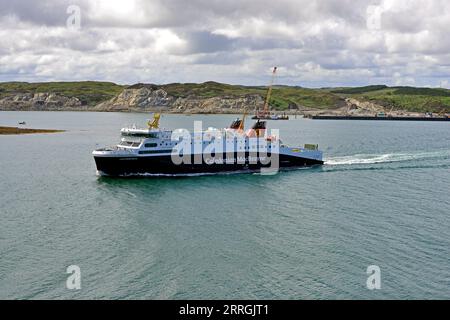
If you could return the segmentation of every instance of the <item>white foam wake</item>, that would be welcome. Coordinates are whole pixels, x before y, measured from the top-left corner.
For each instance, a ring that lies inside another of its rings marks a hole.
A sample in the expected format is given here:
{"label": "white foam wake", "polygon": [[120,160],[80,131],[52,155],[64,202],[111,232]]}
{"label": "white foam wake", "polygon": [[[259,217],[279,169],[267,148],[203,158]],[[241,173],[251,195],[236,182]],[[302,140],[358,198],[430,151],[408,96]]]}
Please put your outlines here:
{"label": "white foam wake", "polygon": [[400,162],[416,160],[425,159],[429,159],[449,157],[450,155],[450,150],[443,151],[432,152],[410,153],[399,153],[377,154],[361,154],[349,156],[337,157],[333,157],[325,160],[325,164],[330,166],[343,165],[373,164],[385,163]]}

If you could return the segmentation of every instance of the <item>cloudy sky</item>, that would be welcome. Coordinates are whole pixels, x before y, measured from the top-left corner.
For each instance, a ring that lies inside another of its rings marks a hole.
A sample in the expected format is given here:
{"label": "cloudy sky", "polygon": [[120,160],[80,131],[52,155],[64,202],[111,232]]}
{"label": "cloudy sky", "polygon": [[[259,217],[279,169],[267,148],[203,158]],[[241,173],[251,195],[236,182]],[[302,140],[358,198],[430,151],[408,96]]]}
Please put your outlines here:
{"label": "cloudy sky", "polygon": [[272,66],[279,66],[278,83],[311,87],[364,85],[371,84],[406,85],[440,87],[450,88],[450,0],[193,0],[13,0],[0,0],[0,81],[106,80],[124,84],[140,82],[156,83],[217,81],[240,84],[267,84]]}

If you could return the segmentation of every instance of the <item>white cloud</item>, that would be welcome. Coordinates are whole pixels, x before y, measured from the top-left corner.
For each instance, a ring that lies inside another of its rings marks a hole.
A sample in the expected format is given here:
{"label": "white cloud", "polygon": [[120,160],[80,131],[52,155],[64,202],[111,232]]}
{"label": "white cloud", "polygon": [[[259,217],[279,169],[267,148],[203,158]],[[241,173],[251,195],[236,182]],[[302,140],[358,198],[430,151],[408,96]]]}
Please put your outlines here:
{"label": "white cloud", "polygon": [[[447,34],[450,26],[450,3],[446,0],[314,0],[234,0],[230,1],[214,0],[150,0],[94,0],[90,1],[46,0],[41,1],[21,0],[14,1],[0,0],[0,81],[11,80],[43,81],[48,80],[80,80],[84,79],[105,80],[123,83],[146,82],[197,82],[210,80],[248,84],[266,84],[270,67],[280,65],[280,83],[309,86],[360,85],[379,83],[426,85],[447,85],[450,77],[450,38]],[[81,7],[82,19],[81,30],[66,29],[67,8],[71,3]]]}

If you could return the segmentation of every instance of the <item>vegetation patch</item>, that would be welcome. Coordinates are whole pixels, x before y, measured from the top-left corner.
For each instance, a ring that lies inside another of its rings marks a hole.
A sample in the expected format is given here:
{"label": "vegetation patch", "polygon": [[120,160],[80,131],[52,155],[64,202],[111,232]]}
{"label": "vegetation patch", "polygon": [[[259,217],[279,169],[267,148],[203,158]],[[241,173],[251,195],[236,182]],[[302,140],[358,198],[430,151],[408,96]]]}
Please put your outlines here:
{"label": "vegetation patch", "polygon": [[52,93],[65,96],[70,98],[75,97],[81,101],[83,105],[93,106],[99,103],[110,99],[121,93],[124,88],[125,87],[109,82],[83,81],[85,82],[52,82],[38,83],[16,82],[10,82],[0,83],[0,98],[16,94],[21,94],[28,93],[32,94],[39,93]]}
{"label": "vegetation patch", "polygon": [[64,132],[64,130],[60,130],[40,129],[32,129],[13,127],[8,127],[0,126],[0,135],[10,135],[27,134],[48,133],[57,133]]}
{"label": "vegetation patch", "polygon": [[450,90],[438,88],[397,87],[375,86],[371,86],[367,87],[353,88],[334,90],[328,91],[339,95],[344,98],[354,98],[361,101],[367,101],[376,103],[390,109],[426,113],[424,112],[442,113],[446,113],[450,112]]}
{"label": "vegetation patch", "polygon": [[[287,86],[279,85],[274,86],[270,103],[272,109],[282,111],[291,109],[308,110],[326,110],[337,109],[345,105],[344,99],[349,98],[376,103],[388,109],[421,112],[450,113],[450,90],[438,88],[390,87],[383,85],[377,85],[348,88],[333,88],[311,89],[295,86]],[[92,107],[100,103],[110,100],[118,95],[125,89],[140,89],[144,87],[154,90],[163,89],[170,96],[177,98],[194,99],[221,98],[228,99],[239,98],[251,95],[258,95],[264,100],[268,91],[266,86],[246,86],[225,84],[211,81],[199,84],[193,83],[175,83],[160,85],[139,83],[131,86],[123,86],[108,82],[85,81],[83,82],[58,82],[38,83],[12,82],[0,83],[0,99],[17,94],[53,93],[67,97],[77,97],[81,102],[82,106]]]}

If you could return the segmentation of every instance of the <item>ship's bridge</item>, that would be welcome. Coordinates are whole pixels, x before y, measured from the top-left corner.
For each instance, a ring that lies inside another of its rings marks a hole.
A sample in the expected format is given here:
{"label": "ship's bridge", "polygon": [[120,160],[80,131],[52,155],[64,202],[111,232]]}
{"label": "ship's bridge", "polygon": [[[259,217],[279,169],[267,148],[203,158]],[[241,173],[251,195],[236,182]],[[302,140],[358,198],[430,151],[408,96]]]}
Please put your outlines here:
{"label": "ship's bridge", "polygon": [[121,141],[118,147],[121,148],[139,148],[143,145],[141,144],[150,142],[156,145],[163,141],[170,140],[172,131],[156,128],[149,128],[145,129],[141,128],[137,128],[134,126],[121,129]]}
{"label": "ship's bridge", "polygon": [[162,135],[165,131],[166,130],[154,129],[143,129],[133,127],[129,128],[125,128],[121,129],[121,135],[124,137],[148,138],[158,139],[161,138],[161,133]]}

